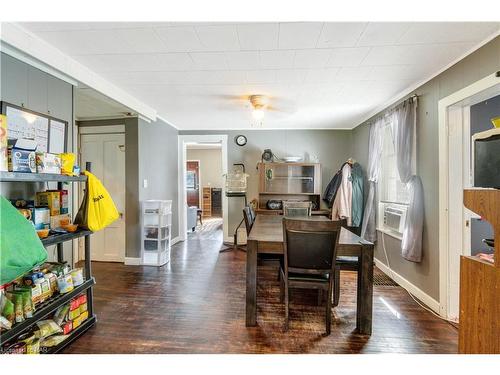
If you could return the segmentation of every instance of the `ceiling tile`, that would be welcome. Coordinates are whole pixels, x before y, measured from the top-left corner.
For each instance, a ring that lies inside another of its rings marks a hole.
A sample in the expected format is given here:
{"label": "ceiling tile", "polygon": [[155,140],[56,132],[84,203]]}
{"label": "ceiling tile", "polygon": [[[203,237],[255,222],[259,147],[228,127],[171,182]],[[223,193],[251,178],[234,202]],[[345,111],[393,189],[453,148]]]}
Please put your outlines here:
{"label": "ceiling tile", "polygon": [[240,46],[242,50],[270,50],[278,48],[278,43],[279,23],[246,23],[244,24],[237,25],[237,30]]}
{"label": "ceiling tile", "polygon": [[320,84],[334,81],[337,74],[340,68],[325,68],[323,69],[310,69],[307,74],[305,81],[305,83],[316,83]]}
{"label": "ceiling tile", "polygon": [[297,23],[279,23],[279,49],[292,49],[315,48],[323,25],[322,23],[306,22],[301,22]]}
{"label": "ceiling tile", "polygon": [[152,28],[136,28],[132,29],[118,29],[113,31],[123,42],[125,44],[129,46],[129,50],[127,52],[131,53],[152,52],[161,52],[165,50],[165,45]]}
{"label": "ceiling tile", "polygon": [[251,71],[247,71],[246,73],[247,81],[248,84],[262,84],[275,83],[276,81],[276,71],[272,70],[255,70]]}
{"label": "ceiling tile", "polygon": [[380,23],[369,23],[360,38],[357,44],[359,46],[371,46],[390,45],[395,44],[410,27],[411,23],[387,22],[382,22]]}
{"label": "ceiling tile", "polygon": [[364,65],[391,65],[414,64],[423,59],[429,58],[429,48],[421,45],[405,45],[403,46],[381,46],[372,48],[362,63]]}
{"label": "ceiling tile", "polygon": [[129,53],[129,45],[124,41],[112,30],[102,30],[98,31],[90,30],[82,30],[80,31],[43,32],[39,35],[48,42],[63,50],[71,55],[80,54],[121,53]]}
{"label": "ceiling tile", "polygon": [[194,66],[193,60],[191,58],[188,53],[169,53],[167,54],[160,54],[156,55],[161,70],[169,71],[169,70],[173,71],[182,70],[191,70]]}
{"label": "ceiling tile", "polygon": [[371,49],[368,47],[359,47],[357,48],[336,48],[331,51],[330,57],[326,65],[330,67],[337,66],[356,66],[360,65]]}
{"label": "ceiling tile", "polygon": [[191,27],[186,26],[182,27],[163,27],[155,28],[156,33],[165,44],[165,51],[174,52],[185,52],[198,51],[203,50],[203,47],[194,28],[195,27]]}
{"label": "ceiling tile", "polygon": [[228,67],[225,52],[198,52],[196,53],[190,53],[192,59],[193,59],[196,69],[201,70],[224,70],[228,69]]}
{"label": "ceiling tile", "polygon": [[240,49],[236,26],[232,25],[224,25],[220,26],[199,26],[195,27],[196,31],[201,42],[204,50],[215,51],[225,51],[238,50]]}
{"label": "ceiling tile", "polygon": [[93,70],[98,72],[111,71],[153,71],[162,69],[160,62],[156,55],[148,54],[99,54],[95,55],[90,55],[76,56],[78,60]]}
{"label": "ceiling tile", "polygon": [[360,67],[343,67],[339,70],[337,75],[336,75],[335,79],[339,81],[358,81],[369,80],[371,77],[372,67],[362,66]]}
{"label": "ceiling tile", "polygon": [[276,82],[278,83],[293,84],[300,84],[304,82],[307,74],[307,70],[303,69],[302,70],[294,69],[282,69],[276,71]]}
{"label": "ceiling tile", "polygon": [[229,69],[233,70],[256,69],[260,69],[260,57],[258,51],[240,51],[236,52],[226,52],[226,58]]}
{"label": "ceiling tile", "polygon": [[367,23],[346,22],[336,23],[326,22],[320,36],[317,46],[319,48],[346,47],[355,46],[367,24]]}
{"label": "ceiling tile", "polygon": [[500,23],[462,22],[423,22],[421,23],[413,23],[406,33],[402,36],[398,43],[403,44],[438,43],[461,42],[466,42],[479,41],[484,39],[495,32],[500,30]]}
{"label": "ceiling tile", "polygon": [[304,50],[297,50],[295,56],[294,67],[297,68],[316,68],[314,67],[324,68],[331,55],[331,49],[306,49]]}
{"label": "ceiling tile", "polygon": [[276,50],[272,51],[260,51],[260,56],[261,66],[266,69],[287,69],[293,67],[294,61],[295,51],[291,50]]}

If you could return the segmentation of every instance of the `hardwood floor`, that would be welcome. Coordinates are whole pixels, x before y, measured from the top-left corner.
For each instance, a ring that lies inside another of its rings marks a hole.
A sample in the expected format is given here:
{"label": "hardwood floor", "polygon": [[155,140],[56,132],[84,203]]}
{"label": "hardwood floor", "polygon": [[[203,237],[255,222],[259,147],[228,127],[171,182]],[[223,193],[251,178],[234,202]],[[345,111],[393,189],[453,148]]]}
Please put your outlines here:
{"label": "hardwood floor", "polygon": [[284,308],[279,302],[279,285],[276,279],[277,265],[264,263],[258,270],[258,327],[245,328],[245,253],[240,251],[218,254],[222,244],[221,230],[192,233],[189,240],[172,247],[171,263],[161,268],[130,266],[114,263],[92,263],[97,283],[94,294],[95,310],[98,317],[98,323],[67,349],[64,353],[381,353],[457,353],[458,332],[453,326],[435,317],[417,305],[402,288],[391,286],[374,286],[374,301],[373,335],[369,337],[352,333],[355,327],[355,273],[342,272],[340,305],[333,310],[331,335],[324,337],[324,307],[316,305],[318,297],[311,291],[291,291],[290,331],[283,332]]}

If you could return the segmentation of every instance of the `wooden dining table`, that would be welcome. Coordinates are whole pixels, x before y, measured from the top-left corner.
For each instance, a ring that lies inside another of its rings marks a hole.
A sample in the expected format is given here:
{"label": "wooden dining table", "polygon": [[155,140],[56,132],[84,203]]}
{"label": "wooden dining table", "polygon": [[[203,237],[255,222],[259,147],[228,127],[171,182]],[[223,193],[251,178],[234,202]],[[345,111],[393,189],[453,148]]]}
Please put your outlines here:
{"label": "wooden dining table", "polygon": [[[246,326],[257,326],[257,254],[283,254],[283,215],[257,215],[247,240],[246,287]],[[354,256],[359,258],[359,264],[357,275],[357,293],[356,326],[357,333],[371,336],[372,330],[373,280],[374,255],[373,244],[342,227],[337,250],[337,256]],[[320,216],[311,216],[306,219],[316,221],[331,220],[326,217]]]}

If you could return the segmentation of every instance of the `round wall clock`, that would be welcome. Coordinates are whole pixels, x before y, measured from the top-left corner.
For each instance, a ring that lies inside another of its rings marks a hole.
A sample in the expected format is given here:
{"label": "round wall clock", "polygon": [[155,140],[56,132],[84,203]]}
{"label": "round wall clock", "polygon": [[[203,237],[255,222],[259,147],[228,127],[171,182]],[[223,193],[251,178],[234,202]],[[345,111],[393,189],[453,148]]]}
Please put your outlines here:
{"label": "round wall clock", "polygon": [[247,143],[247,139],[246,136],[242,135],[237,135],[235,138],[235,143],[239,146],[243,146]]}

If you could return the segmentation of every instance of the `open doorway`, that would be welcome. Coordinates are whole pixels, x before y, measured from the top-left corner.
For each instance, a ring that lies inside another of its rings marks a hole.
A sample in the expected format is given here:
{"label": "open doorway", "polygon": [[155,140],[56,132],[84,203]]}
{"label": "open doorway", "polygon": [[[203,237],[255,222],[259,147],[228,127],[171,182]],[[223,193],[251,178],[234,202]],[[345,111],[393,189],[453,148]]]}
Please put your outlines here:
{"label": "open doorway", "polygon": [[222,167],[222,142],[191,142],[186,144],[186,186],[187,222],[188,231],[202,233],[205,235],[211,235],[216,231],[221,231],[223,224],[222,199],[223,176]]}
{"label": "open doorway", "polygon": [[492,230],[489,224],[476,214],[465,207],[463,203],[463,190],[474,186],[472,138],[477,133],[493,128],[491,121],[494,117],[500,116],[500,79],[495,73],[439,101],[439,112],[440,184],[440,294],[440,314],[447,319],[458,322],[459,310],[460,255],[470,256],[488,250],[482,240],[492,236]]}
{"label": "open doorway", "polygon": [[222,228],[222,239],[227,240],[228,216],[228,202],[225,196],[223,175],[227,173],[227,135],[180,135],[179,140],[179,196],[179,227],[186,230],[179,233],[182,240],[186,240],[189,234],[210,231],[218,231]]}

